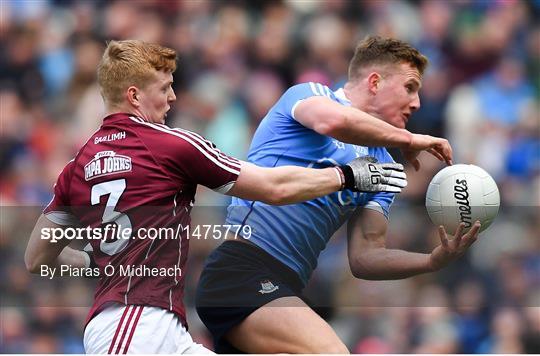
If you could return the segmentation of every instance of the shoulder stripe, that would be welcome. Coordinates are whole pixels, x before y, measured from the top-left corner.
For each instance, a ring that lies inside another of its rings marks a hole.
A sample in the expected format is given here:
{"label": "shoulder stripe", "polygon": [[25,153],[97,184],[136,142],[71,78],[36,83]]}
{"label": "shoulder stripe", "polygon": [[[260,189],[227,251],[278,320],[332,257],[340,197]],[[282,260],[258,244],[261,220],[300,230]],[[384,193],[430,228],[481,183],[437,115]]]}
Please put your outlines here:
{"label": "shoulder stripe", "polygon": [[325,94],[323,86],[319,83],[316,83],[316,85],[318,89],[322,96],[323,96],[327,95]]}
{"label": "shoulder stripe", "polygon": [[330,89],[326,86],[319,83],[309,82],[310,87],[313,93],[318,96],[326,96],[330,98],[332,97],[332,93]]}
{"label": "shoulder stripe", "polygon": [[[232,166],[240,169],[240,163],[237,159],[232,157],[225,154],[214,145],[211,141],[207,140],[203,137],[197,133],[179,128],[168,128],[174,131],[184,134],[192,138],[204,146],[220,160],[231,165]],[[165,125],[161,125],[162,127],[167,128]]]}
{"label": "shoulder stripe", "polygon": [[129,118],[133,121],[140,123],[143,123],[144,121],[140,119],[139,118],[134,116],[130,116]]}
{"label": "shoulder stripe", "polygon": [[[187,130],[179,128],[171,128],[166,125],[160,124],[151,124],[156,125],[166,130],[174,131],[183,134],[187,135],[191,138],[197,141],[207,149],[211,153],[215,155],[217,159],[223,162],[239,169],[241,168],[240,162],[236,158],[228,156],[219,150],[212,142],[207,140],[200,135],[194,132]],[[138,123],[146,124],[147,122],[138,118],[137,119]]]}
{"label": "shoulder stripe", "polygon": [[330,97],[328,90],[328,88],[319,83],[316,84],[319,89],[319,90],[321,93],[321,95],[325,96]]}
{"label": "shoulder stripe", "polygon": [[169,129],[182,135],[186,135],[199,143],[206,149],[211,153],[216,156],[216,158],[224,163],[228,164],[239,169],[240,169],[240,162],[235,158],[229,156],[220,151],[212,142],[205,139],[201,136],[195,133],[190,131],[177,128],[171,129],[164,125],[160,125],[165,129]]}
{"label": "shoulder stripe", "polygon": [[170,129],[161,127],[155,124],[149,123],[145,121],[131,117],[130,118],[134,121],[139,123],[150,127],[157,130],[180,138],[189,143],[198,150],[211,161],[219,167],[231,173],[238,175],[240,174],[240,163],[234,165],[230,162],[223,159],[215,150],[211,148],[209,149],[203,145],[198,144],[191,138],[187,135],[181,133]]}
{"label": "shoulder stripe", "polygon": [[326,94],[330,99],[332,96],[332,91],[326,86],[324,86],[326,93]]}
{"label": "shoulder stripe", "polygon": [[310,87],[312,91],[315,95],[319,96],[321,95],[318,91],[315,85],[315,83],[311,82],[309,82]]}
{"label": "shoulder stripe", "polygon": [[[226,169],[227,171],[239,174],[235,168],[239,170],[241,166],[239,161],[234,158],[225,155],[219,150],[209,141],[202,139],[198,139],[192,132],[190,136],[188,130],[172,129],[165,125],[149,123],[138,118],[137,122],[147,126],[149,126],[157,130],[168,133],[172,135],[183,139],[191,144],[200,151],[215,164],[224,169],[223,165],[225,165],[233,170]],[[215,158],[212,157],[207,154],[212,154]],[[216,159],[222,163],[217,162]]]}

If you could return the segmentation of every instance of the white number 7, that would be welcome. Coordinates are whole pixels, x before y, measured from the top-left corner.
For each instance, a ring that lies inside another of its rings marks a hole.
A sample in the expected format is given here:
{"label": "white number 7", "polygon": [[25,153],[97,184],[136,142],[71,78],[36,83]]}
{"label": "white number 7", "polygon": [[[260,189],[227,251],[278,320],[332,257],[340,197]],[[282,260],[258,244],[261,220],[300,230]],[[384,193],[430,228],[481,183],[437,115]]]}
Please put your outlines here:
{"label": "white number 7", "polygon": [[109,195],[102,218],[102,224],[112,223],[112,222],[116,223],[118,227],[118,232],[114,234],[120,238],[111,242],[106,242],[104,239],[100,241],[100,250],[109,255],[113,255],[125,249],[129,241],[129,238],[123,238],[122,229],[132,229],[132,225],[129,217],[125,214],[114,210],[120,198],[126,187],[126,182],[124,178],[116,180],[100,183],[93,186],[91,192],[91,204],[96,205],[100,203],[101,196],[105,195]]}

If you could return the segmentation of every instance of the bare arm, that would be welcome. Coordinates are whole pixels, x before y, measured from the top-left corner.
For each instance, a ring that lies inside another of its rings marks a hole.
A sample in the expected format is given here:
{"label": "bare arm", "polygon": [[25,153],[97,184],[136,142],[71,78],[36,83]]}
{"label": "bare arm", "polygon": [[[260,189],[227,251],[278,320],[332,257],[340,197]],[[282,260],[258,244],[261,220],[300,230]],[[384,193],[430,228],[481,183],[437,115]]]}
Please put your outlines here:
{"label": "bare arm", "polygon": [[309,200],[329,194],[338,191],[341,187],[341,182],[334,168],[314,169],[292,166],[288,166],[269,168],[259,167],[247,162],[241,162],[241,172],[235,185],[231,188],[227,194],[249,200],[255,200],[275,205],[281,205],[294,203]]}
{"label": "bare arm", "polygon": [[449,240],[443,228],[439,228],[439,235],[441,239],[441,245],[435,248],[431,254],[416,253],[393,249],[387,249],[385,245],[385,239],[388,224],[384,216],[379,212],[368,209],[358,209],[349,221],[348,228],[348,255],[350,267],[354,277],[371,280],[378,280],[401,279],[423,273],[435,271],[444,267],[452,261],[462,256],[465,252],[477,238],[480,225],[477,221],[467,234],[463,234],[463,224],[456,233],[455,238]]}
{"label": "bare arm", "polygon": [[31,234],[24,257],[27,270],[32,273],[39,273],[41,269],[41,265],[46,265],[52,267],[63,265],[71,265],[74,267],[86,267],[88,263],[86,253],[81,251],[75,250],[67,246],[71,240],[65,239],[60,239],[53,243],[50,239],[42,239],[42,232],[45,229],[64,229],[65,227],[52,222],[42,214],[39,218]]}
{"label": "bare arm", "polygon": [[323,135],[331,136],[343,142],[366,146],[396,147],[402,149],[406,158],[419,170],[419,163],[416,158],[419,151],[425,150],[433,155],[438,159],[452,165],[452,148],[446,139],[424,135],[414,134],[406,130],[395,127],[367,113],[352,107],[343,106],[326,97],[316,96],[301,101],[296,107],[294,113],[296,120],[305,126]]}
{"label": "bare arm", "polygon": [[415,253],[399,250],[387,249],[385,245],[385,241],[388,224],[384,215],[379,212],[369,209],[359,208],[351,218],[348,224],[348,252],[349,264],[352,272],[355,277],[364,279],[373,280],[401,279],[418,274],[432,271],[430,264],[430,254]]}
{"label": "bare arm", "polygon": [[314,96],[301,101],[294,110],[295,119],[303,125],[323,135],[327,135],[335,138],[343,142],[360,145],[371,146],[379,146],[405,148],[410,146],[413,134],[406,130],[397,128],[360,110],[342,105],[335,102],[326,97],[318,96]]}

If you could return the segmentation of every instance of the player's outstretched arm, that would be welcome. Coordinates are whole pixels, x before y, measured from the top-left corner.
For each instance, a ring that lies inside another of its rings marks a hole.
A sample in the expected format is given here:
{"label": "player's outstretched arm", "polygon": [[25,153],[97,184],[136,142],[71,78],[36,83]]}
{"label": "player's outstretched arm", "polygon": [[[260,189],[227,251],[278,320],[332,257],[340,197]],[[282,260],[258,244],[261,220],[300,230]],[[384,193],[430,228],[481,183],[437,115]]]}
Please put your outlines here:
{"label": "player's outstretched arm", "polygon": [[380,280],[401,279],[423,273],[436,271],[444,267],[454,260],[462,256],[477,238],[480,225],[478,221],[467,234],[463,234],[463,226],[457,231],[454,238],[449,239],[444,230],[439,231],[442,245],[433,250],[431,254],[416,253],[393,249],[386,249],[385,240],[387,228],[387,221],[383,214],[371,209],[359,208],[348,222],[348,255],[350,268],[355,277],[370,280]]}
{"label": "player's outstretched arm", "polygon": [[287,166],[271,168],[260,167],[247,162],[241,162],[241,171],[235,184],[226,194],[236,196],[248,200],[260,201],[272,205],[284,205],[309,200],[335,192],[341,189],[342,184],[336,168],[313,169],[291,166]]}
{"label": "player's outstretched arm", "polygon": [[42,265],[54,267],[64,264],[77,268],[84,267],[88,267],[88,253],[72,249],[66,246],[72,241],[68,239],[59,239],[54,242],[49,238],[45,238],[49,235],[42,232],[47,231],[54,231],[51,229],[60,229],[58,231],[65,229],[66,227],[52,222],[42,214],[36,223],[27,246],[24,257],[27,270],[32,273],[40,273]]}
{"label": "player's outstretched arm", "polygon": [[295,119],[303,125],[321,134],[335,138],[343,142],[366,146],[396,147],[403,150],[405,158],[412,163],[415,169],[419,170],[419,163],[416,157],[420,151],[427,151],[438,159],[452,165],[452,148],[446,139],[425,135],[414,134],[405,129],[401,129],[393,126],[384,121],[358,109],[341,105],[326,97],[320,96],[314,96],[301,101],[294,110]]}
{"label": "player's outstretched arm", "polygon": [[389,163],[378,163],[373,157],[363,157],[352,160],[348,164],[338,167],[315,169],[292,166],[286,166],[270,168],[264,168],[245,162],[241,162],[241,171],[237,181],[227,194],[250,200],[260,201],[274,205],[290,204],[313,199],[344,189],[371,192],[390,192],[399,193],[407,184],[406,177],[401,164]]}

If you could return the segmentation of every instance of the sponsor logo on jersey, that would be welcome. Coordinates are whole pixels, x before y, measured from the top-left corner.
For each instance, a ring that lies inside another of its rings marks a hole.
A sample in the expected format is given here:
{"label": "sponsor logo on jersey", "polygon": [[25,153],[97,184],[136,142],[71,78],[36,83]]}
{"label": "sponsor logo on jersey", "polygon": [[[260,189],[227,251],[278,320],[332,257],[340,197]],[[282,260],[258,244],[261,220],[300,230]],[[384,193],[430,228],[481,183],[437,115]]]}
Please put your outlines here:
{"label": "sponsor logo on jersey", "polygon": [[102,142],[108,142],[123,139],[127,138],[126,137],[126,133],[125,131],[121,131],[121,132],[111,134],[104,136],[95,137],[94,140],[94,144],[98,144]]}
{"label": "sponsor logo on jersey", "polygon": [[130,172],[132,168],[131,158],[127,156],[117,154],[113,151],[101,151],[95,154],[93,159],[84,166],[85,176],[85,180],[88,181],[95,178],[123,172]]}
{"label": "sponsor logo on jersey", "polygon": [[366,156],[369,154],[368,147],[355,145],[352,145],[355,151],[357,157],[361,157]]}
{"label": "sponsor logo on jersey", "polygon": [[265,281],[261,281],[261,290],[259,290],[259,293],[264,294],[265,294],[271,293],[279,289],[279,286],[275,286],[272,282],[268,280],[263,280]]}
{"label": "sponsor logo on jersey", "polygon": [[344,150],[345,148],[345,143],[339,141],[335,139],[331,141],[333,142],[333,143],[336,147],[338,149]]}

